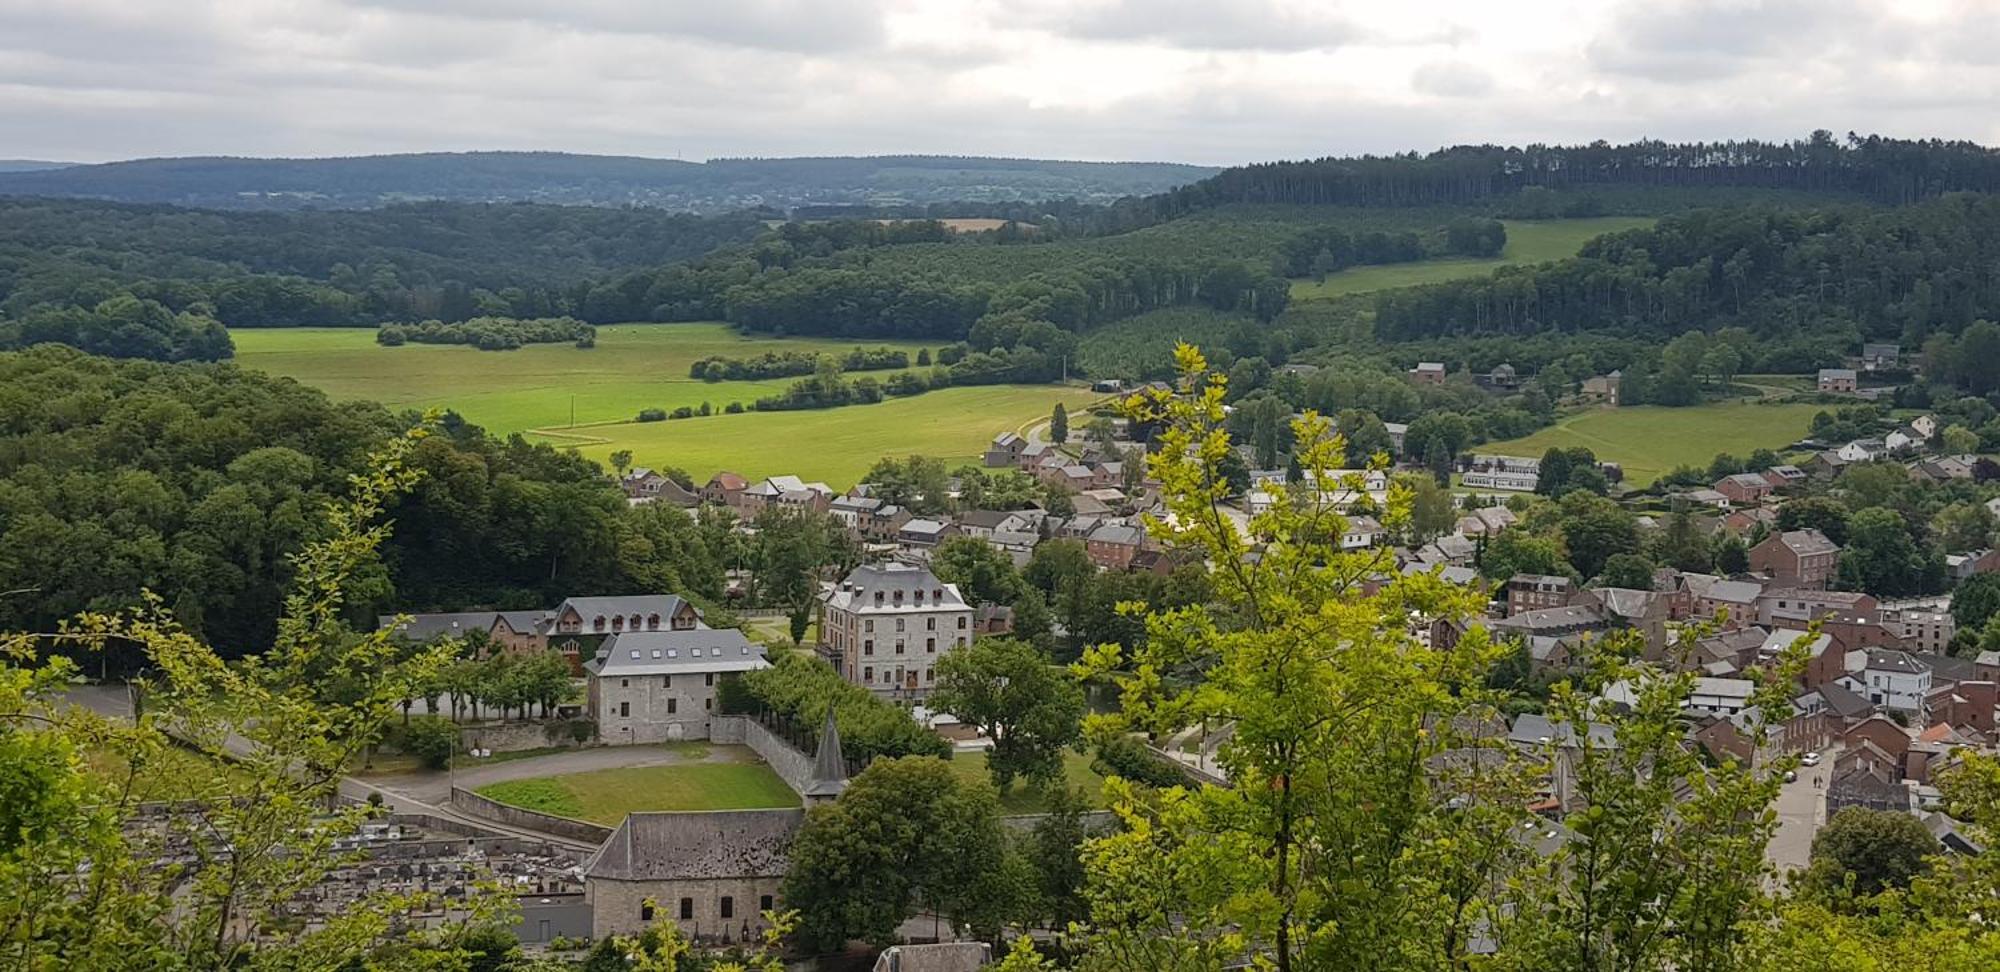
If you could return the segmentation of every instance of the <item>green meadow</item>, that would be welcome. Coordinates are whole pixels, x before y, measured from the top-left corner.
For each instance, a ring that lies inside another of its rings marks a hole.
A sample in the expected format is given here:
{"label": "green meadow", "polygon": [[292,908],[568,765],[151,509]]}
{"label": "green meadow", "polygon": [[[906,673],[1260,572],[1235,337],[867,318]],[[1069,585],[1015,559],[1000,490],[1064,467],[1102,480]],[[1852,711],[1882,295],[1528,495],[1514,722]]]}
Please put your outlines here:
{"label": "green meadow", "polygon": [[540,812],[616,826],[632,811],[702,811],[796,807],[799,798],[770,767],[762,763],[701,762],[684,764],[618,768],[492,783],[475,791],[496,801]]}
{"label": "green meadow", "polygon": [[1575,256],[1589,239],[1608,233],[1651,226],[1655,219],[1634,217],[1598,217],[1594,218],[1541,221],[1503,221],[1507,230],[1507,244],[1497,258],[1442,258],[1410,263],[1355,267],[1328,275],[1324,281],[1309,279],[1293,281],[1292,296],[1298,300],[1333,297],[1482,276],[1502,266],[1544,262]]}
{"label": "green meadow", "polygon": [[236,360],[241,366],[301,380],[338,398],[374,400],[394,407],[448,407],[497,434],[569,425],[582,424],[631,420],[644,408],[671,409],[710,402],[718,411],[732,401],[748,402],[783,391],[794,379],[709,383],[688,377],[693,362],[710,356],[749,357],[768,352],[807,351],[845,352],[855,347],[895,346],[914,355],[924,344],[904,341],[849,341],[819,338],[745,338],[721,323],[628,324],[599,327],[596,348],[579,349],[567,344],[534,345],[511,351],[482,351],[465,346],[410,344],[393,348],[376,345],[373,328],[284,328],[235,330]]}
{"label": "green meadow", "polygon": [[[844,352],[857,346],[892,346],[916,354],[923,343],[799,338],[745,338],[722,324],[619,324],[598,328],[597,348],[578,349],[566,344],[537,345],[503,353],[443,345],[378,346],[371,328],[242,329],[232,332],[240,366],[298,379],[337,398],[375,400],[394,407],[447,407],[495,433],[521,432],[605,463],[613,450],[631,449],[635,464],[682,467],[699,479],[724,468],[755,477],[790,473],[843,486],[853,483],[881,456],[919,453],[969,460],[977,457],[995,434],[1019,429],[1047,416],[1058,400],[1074,408],[1095,398],[1077,389],[1050,385],[949,388],[910,398],[829,410],[720,414],[725,406],[779,393],[795,379],[709,383],[688,377],[691,363],[713,355],[748,357],[771,351]],[[641,409],[699,406],[707,401],[718,415],[645,424],[634,421]]]}
{"label": "green meadow", "polygon": [[1726,452],[1742,457],[1759,448],[1780,450],[1804,436],[1819,405],[1805,403],[1767,404],[1727,402],[1685,407],[1643,406],[1593,409],[1575,413],[1525,438],[1476,446],[1474,452],[1538,457],[1550,448],[1590,447],[1599,460],[1621,464],[1627,483],[1642,487],[1679,465],[1707,466],[1716,454]]}
{"label": "green meadow", "polygon": [[1035,424],[1049,415],[1058,400],[1072,412],[1102,397],[1074,387],[1029,385],[954,387],[874,404],[822,410],[759,412],[644,423],[635,422],[544,432],[537,437],[554,444],[575,446],[582,455],[607,463],[612,450],[631,449],[635,464],[670,465],[685,469],[698,481],[725,468],[752,478],[790,473],[843,488],[857,482],[880,457],[919,454],[941,457],[954,464],[976,461],[993,435]]}

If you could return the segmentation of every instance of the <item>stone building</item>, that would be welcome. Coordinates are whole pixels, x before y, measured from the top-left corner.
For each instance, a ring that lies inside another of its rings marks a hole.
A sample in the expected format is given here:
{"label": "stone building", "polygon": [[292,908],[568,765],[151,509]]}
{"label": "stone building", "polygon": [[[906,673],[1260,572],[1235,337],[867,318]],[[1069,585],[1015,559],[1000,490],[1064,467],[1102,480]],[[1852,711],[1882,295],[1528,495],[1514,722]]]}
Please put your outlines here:
{"label": "stone building", "polygon": [[1749,564],[1752,570],[1772,577],[1774,587],[1792,587],[1808,589],[1824,589],[1836,572],[1841,548],[1816,529],[1803,529],[1772,534],[1749,550]]}
{"label": "stone building", "polygon": [[746,671],[767,667],[764,647],[750,643],[738,629],[701,629],[681,631],[630,631],[608,637],[585,667],[588,711],[597,724],[600,741],[612,744],[639,744],[688,739],[707,739],[717,707],[717,693],[721,683]]}
{"label": "stone building", "polygon": [[895,562],[858,567],[824,597],[821,627],[822,651],[832,658],[846,679],[881,695],[913,701],[927,696],[935,681],[935,665],[943,653],[969,644],[973,637],[974,610],[954,585],[943,582],[925,567]]}
{"label": "stone building", "polygon": [[631,813],[584,866],[585,899],[592,907],[592,937],[636,933],[657,920],[673,920],[685,934],[702,940],[738,942],[756,937],[764,927],[763,912],[774,910],[789,863],[789,845],[804,821],[805,812],[799,808],[681,813]]}

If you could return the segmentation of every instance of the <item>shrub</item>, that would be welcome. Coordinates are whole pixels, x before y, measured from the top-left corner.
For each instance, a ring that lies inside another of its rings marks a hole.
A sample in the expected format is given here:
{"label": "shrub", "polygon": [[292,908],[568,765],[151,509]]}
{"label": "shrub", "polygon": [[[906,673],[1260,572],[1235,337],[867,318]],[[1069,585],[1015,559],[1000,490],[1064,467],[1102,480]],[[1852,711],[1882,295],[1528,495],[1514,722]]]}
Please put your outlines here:
{"label": "shrub", "polygon": [[663,409],[657,408],[648,408],[640,411],[637,416],[637,422],[656,422],[666,420],[667,414]]}
{"label": "shrub", "polygon": [[457,727],[448,720],[434,716],[423,716],[412,719],[402,733],[401,748],[407,753],[418,758],[430,769],[442,769],[447,766],[457,745]]}
{"label": "shrub", "polygon": [[732,401],[725,407],[724,411],[729,414],[739,414],[746,411],[744,404],[740,401]]}
{"label": "shrub", "polygon": [[1092,769],[1103,776],[1118,776],[1133,782],[1156,787],[1166,787],[1186,783],[1185,778],[1177,768],[1166,763],[1145,748],[1141,742],[1130,736],[1118,735],[1099,741]]}

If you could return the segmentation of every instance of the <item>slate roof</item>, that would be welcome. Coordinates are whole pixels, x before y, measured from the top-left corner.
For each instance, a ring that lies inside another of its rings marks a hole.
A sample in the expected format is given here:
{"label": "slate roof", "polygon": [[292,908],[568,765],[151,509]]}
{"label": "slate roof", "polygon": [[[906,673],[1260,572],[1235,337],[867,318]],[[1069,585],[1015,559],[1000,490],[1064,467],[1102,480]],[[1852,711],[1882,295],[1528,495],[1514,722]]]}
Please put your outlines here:
{"label": "slate roof", "polygon": [[[1540,713],[1525,713],[1518,716],[1509,731],[1509,742],[1522,746],[1537,746],[1549,741],[1567,747],[1573,745],[1576,739],[1572,726],[1566,723],[1559,727]],[[1609,725],[1592,723],[1589,727],[1588,738],[1594,748],[1616,748],[1617,744],[1613,727]]]}
{"label": "slate roof", "polygon": [[1928,670],[1909,653],[1893,649],[1871,648],[1867,650],[1866,670],[1911,675],[1920,674]]}
{"label": "slate roof", "polygon": [[804,821],[804,810],[777,809],[670,813],[640,812],[630,813],[601,848],[585,864],[586,879],[634,881],[707,880],[726,878],[775,878],[787,874],[790,843]]}
{"label": "slate roof", "polygon": [[1865,715],[1874,710],[1875,705],[1865,698],[1835,681],[1820,685],[1816,691],[1820,694],[1828,709],[1843,718],[1857,718]]}
{"label": "slate roof", "polygon": [[685,602],[678,594],[649,594],[645,595],[578,597],[567,598],[549,613],[551,618],[561,617],[565,608],[572,610],[586,623],[595,617],[631,616],[636,615],[644,617],[657,613],[663,622],[677,612]]}
{"label": "slate roof", "polygon": [[675,674],[682,672],[721,672],[746,671],[768,667],[764,646],[749,642],[740,630],[733,629],[696,629],[625,632],[613,634],[600,645],[597,655],[586,664],[586,669],[601,677]]}
{"label": "slate roof", "polygon": [[[931,610],[969,607],[955,585],[943,583],[929,568],[896,562],[858,566],[828,595],[827,604],[838,609],[853,611]],[[873,597],[878,590],[884,594],[882,604],[876,604]],[[932,597],[932,591],[943,591],[942,600]],[[922,603],[918,603],[915,594],[920,591],[924,594]],[[905,595],[900,601],[892,595],[899,590]]]}
{"label": "slate roof", "polygon": [[412,615],[407,622],[396,624],[396,615],[383,615],[378,618],[378,628],[388,628],[394,625],[394,633],[413,642],[426,642],[445,637],[459,637],[475,630],[484,632],[490,629],[500,612],[486,611]]}
{"label": "slate roof", "polygon": [[1793,531],[1786,531],[1778,535],[1781,543],[1798,555],[1824,554],[1837,553],[1841,549],[1816,528]]}

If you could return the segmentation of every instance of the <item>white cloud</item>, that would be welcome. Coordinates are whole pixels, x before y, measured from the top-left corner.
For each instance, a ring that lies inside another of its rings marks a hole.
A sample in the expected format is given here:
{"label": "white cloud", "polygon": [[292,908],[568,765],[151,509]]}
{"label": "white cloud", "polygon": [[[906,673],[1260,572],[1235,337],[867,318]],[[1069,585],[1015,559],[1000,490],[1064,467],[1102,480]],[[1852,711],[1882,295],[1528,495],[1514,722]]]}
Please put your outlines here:
{"label": "white cloud", "polygon": [[1523,0],[1410,0],[1397,4],[1292,0],[65,0],[0,0],[0,155],[90,160],[172,154],[302,155],[484,148],[530,148],[685,157],[923,152],[1220,162],[1433,148],[1451,143],[1800,136],[1814,128],[1999,141],[2000,57],[1990,43],[2000,19],[1987,0]]}

